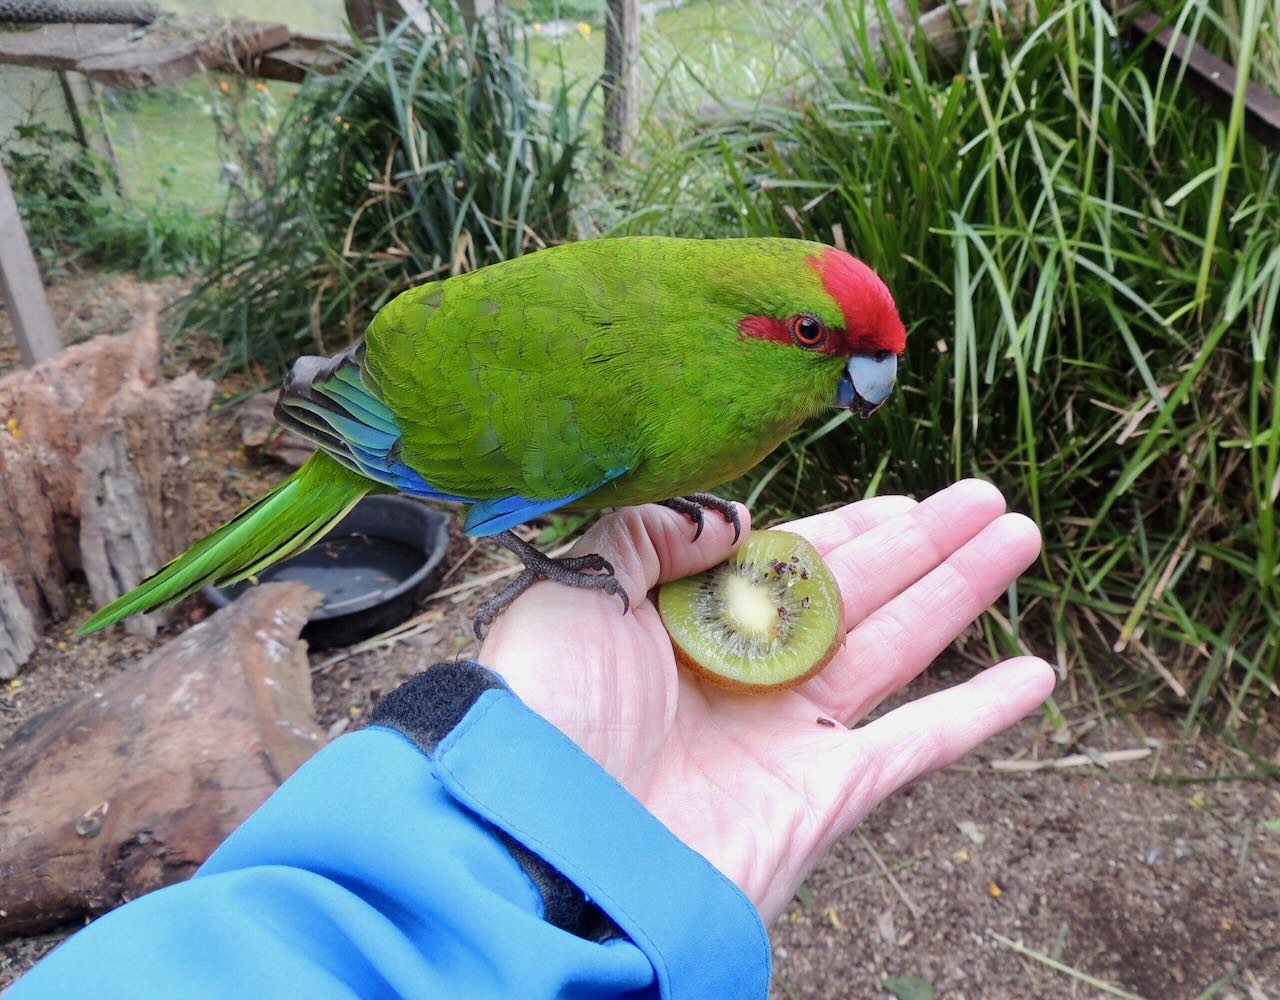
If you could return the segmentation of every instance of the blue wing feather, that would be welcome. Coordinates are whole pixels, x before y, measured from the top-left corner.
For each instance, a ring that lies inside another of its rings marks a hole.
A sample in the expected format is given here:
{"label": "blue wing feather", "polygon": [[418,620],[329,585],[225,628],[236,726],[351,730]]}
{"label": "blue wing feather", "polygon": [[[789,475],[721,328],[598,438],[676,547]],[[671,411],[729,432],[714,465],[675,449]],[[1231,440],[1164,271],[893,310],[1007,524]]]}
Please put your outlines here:
{"label": "blue wing feather", "polygon": [[473,503],[469,508],[464,526],[465,535],[482,537],[493,535],[570,504],[625,473],[627,468],[611,469],[601,481],[584,490],[563,497],[547,500],[535,500],[516,495]]}

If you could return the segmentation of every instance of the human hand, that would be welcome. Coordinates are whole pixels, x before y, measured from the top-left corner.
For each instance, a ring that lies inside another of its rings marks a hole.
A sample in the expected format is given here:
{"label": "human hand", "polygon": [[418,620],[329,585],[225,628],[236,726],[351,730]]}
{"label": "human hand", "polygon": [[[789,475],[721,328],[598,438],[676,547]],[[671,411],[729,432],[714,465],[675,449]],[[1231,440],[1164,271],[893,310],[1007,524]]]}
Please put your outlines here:
{"label": "human hand", "polygon": [[[659,583],[699,572],[723,560],[733,551],[732,528],[712,513],[698,542],[686,517],[652,504],[607,515],[583,536],[572,554],[599,553],[611,562],[631,599],[632,614],[621,615],[616,596],[542,583],[534,586],[497,619],[482,648],[479,661],[498,672],[526,704],[560,728],[676,834],[737,884],[759,909],[766,924],[777,918],[818,859],[885,797],[908,782],[959,758],[1042,703],[1054,687],[1054,673],[1043,660],[1027,657],[1006,661],[962,684],[908,703],[852,731],[846,730],[916,676],[1036,558],[1041,540],[1036,525],[1021,515],[1007,514],[1001,493],[985,482],[966,479],[920,503],[901,497],[878,497],[781,526],[807,538],[825,558],[841,587],[848,633],[845,645],[821,673],[793,690],[748,696],[708,686],[677,667],[670,641],[648,592]],[[817,724],[819,716],[842,723],[833,729]]]}

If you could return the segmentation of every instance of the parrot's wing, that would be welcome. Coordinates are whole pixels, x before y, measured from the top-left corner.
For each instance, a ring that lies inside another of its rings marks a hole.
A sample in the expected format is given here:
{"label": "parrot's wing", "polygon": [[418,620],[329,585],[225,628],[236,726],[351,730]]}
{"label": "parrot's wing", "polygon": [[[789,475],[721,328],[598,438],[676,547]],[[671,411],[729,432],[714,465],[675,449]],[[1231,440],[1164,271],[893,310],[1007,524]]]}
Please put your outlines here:
{"label": "parrot's wing", "polygon": [[467,527],[478,533],[494,532],[585,496],[634,468],[641,457],[634,432],[637,394],[600,362],[602,346],[592,340],[600,325],[584,314],[571,290],[559,286],[570,278],[527,266],[502,279],[503,269],[490,268],[407,291],[382,308],[366,330],[365,370],[404,436],[400,458],[436,488],[479,505]]}
{"label": "parrot's wing", "polygon": [[484,536],[493,535],[570,504],[628,471],[625,467],[608,471],[607,476],[589,489],[555,499],[539,500],[516,496],[487,500],[473,504],[468,511],[464,527],[465,534],[472,536]]}
{"label": "parrot's wing", "polygon": [[331,358],[305,357],[297,359],[284,383],[275,408],[275,417],[282,425],[310,441],[351,470],[406,494],[433,499],[464,501],[470,499],[437,490],[423,476],[400,459],[402,435],[393,414],[370,385],[374,381],[363,364],[364,344],[361,340]]}

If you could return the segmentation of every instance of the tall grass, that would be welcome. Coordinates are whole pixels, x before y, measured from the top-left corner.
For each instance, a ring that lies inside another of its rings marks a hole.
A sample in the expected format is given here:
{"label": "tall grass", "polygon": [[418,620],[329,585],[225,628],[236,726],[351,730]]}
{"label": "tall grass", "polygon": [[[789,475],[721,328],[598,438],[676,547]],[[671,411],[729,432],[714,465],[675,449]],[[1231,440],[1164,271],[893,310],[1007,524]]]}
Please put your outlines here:
{"label": "tall grass", "polygon": [[[957,64],[940,65],[921,37],[897,26],[884,7],[837,0],[826,7],[827,29],[841,48],[840,66],[819,66],[789,97],[738,120],[692,119],[674,149],[638,174],[642,202],[663,206],[662,217],[639,211],[626,229],[681,228],[842,241],[877,268],[894,290],[911,335],[897,400],[874,420],[847,427],[833,420],[797,442],[755,485],[778,511],[886,487],[924,493],[961,474],[992,478],[1041,523],[1047,541],[1040,567],[1015,593],[1014,616],[992,639],[1015,649],[1029,622],[1101,700],[1119,690],[1104,683],[1118,662],[1141,667],[1144,689],[1169,691],[1194,713],[1209,699],[1223,699],[1231,714],[1280,692],[1280,539],[1274,511],[1280,480],[1277,301],[1280,296],[1280,161],[1242,131],[1242,92],[1224,121],[1186,87],[1181,65],[1134,47],[1099,0],[1033,4],[1032,18],[1015,22],[993,4],[966,31]],[[1245,0],[1222,16],[1201,3],[1168,6],[1168,22],[1231,56],[1243,80],[1272,71],[1278,14],[1256,0]]]}
{"label": "tall grass", "polygon": [[573,233],[578,160],[584,142],[583,97],[575,103],[561,86],[544,97],[529,76],[526,55],[516,47],[509,20],[466,30],[451,3],[436,6],[444,30],[424,38],[408,20],[371,43],[358,43],[357,55],[334,77],[311,77],[290,106],[266,161],[253,172],[264,180],[255,200],[229,221],[232,229],[246,227],[258,233],[214,272],[197,292],[192,320],[221,337],[231,366],[254,361],[279,366],[302,352],[334,348],[358,334],[377,308],[406,287],[511,257],[567,238]]}

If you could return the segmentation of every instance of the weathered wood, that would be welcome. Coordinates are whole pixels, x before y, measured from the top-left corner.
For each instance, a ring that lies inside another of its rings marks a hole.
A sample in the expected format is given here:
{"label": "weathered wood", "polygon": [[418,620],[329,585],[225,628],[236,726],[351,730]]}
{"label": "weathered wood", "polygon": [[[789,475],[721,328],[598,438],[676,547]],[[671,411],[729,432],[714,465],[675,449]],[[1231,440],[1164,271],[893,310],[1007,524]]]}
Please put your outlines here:
{"label": "weathered wood", "polygon": [[195,18],[178,21],[165,19],[143,29],[122,25],[47,25],[33,31],[0,34],[0,63],[79,72],[104,85],[125,89],[136,89],[176,82],[206,70],[237,67],[252,60],[257,54],[289,44],[290,32],[284,24],[210,18]]}
{"label": "weathered wood", "polygon": [[604,103],[603,143],[610,160],[628,155],[639,130],[639,106],[638,65],[640,46],[640,0],[608,0],[605,30],[604,67],[601,80]]}
{"label": "weathered wood", "polygon": [[0,63],[54,70],[75,70],[79,61],[107,46],[122,44],[135,29],[122,25],[50,25],[35,30],[0,34]]}
{"label": "weathered wood", "polygon": [[[79,545],[83,568],[95,604],[99,607],[121,596],[179,551],[192,534],[186,502],[185,468],[202,435],[214,385],[190,373],[175,381],[141,393],[121,392],[113,399],[112,406],[89,432],[78,457],[80,522]],[[170,620],[170,611],[163,610],[144,616],[134,616],[123,624],[128,633],[151,637]]]}
{"label": "weathered wood", "polygon": [[27,721],[0,754],[0,939],[37,932],[105,909],[142,893],[187,878],[231,831],[323,743],[312,713],[309,665],[299,631],[320,597],[299,583],[253,587],[239,601],[192,628],[90,694]]}
{"label": "weathered wood", "polygon": [[22,600],[11,577],[3,564],[0,564],[0,679],[6,680],[15,676],[20,666],[26,662],[34,652],[37,635],[33,617]]}
{"label": "weathered wood", "polygon": [[330,74],[338,71],[348,60],[349,39],[342,36],[315,34],[294,34],[287,45],[265,52],[257,59],[256,72],[260,77],[288,82],[300,83],[308,73]]}
{"label": "weathered wood", "polygon": [[[1237,85],[1237,73],[1233,66],[1170,26],[1166,26],[1159,15],[1148,10],[1136,10],[1130,3],[1116,11],[1122,17],[1133,15],[1127,24],[1128,30],[1141,41],[1149,42],[1157,58],[1163,60],[1168,53],[1187,66],[1186,80],[1213,109],[1224,118],[1229,116]],[[1275,150],[1280,150],[1280,96],[1270,93],[1258,84],[1249,82],[1245,91],[1245,128],[1254,138]]]}
{"label": "weathered wood", "polygon": [[[190,543],[188,459],[202,435],[213,385],[189,375],[166,385],[159,383],[159,339],[154,305],[149,305],[137,329],[129,335],[101,338],[73,346],[45,364],[0,377],[0,412],[7,422],[0,430],[0,562],[37,629],[68,612],[67,581],[74,570],[86,569],[94,592],[115,597],[105,580],[127,573],[127,587],[137,582],[132,565],[118,570],[93,563],[97,555],[124,550],[129,545],[155,552],[152,569]],[[112,482],[131,481],[134,499],[125,505],[119,496],[99,501],[103,469],[114,470]],[[93,553],[86,564],[82,545]],[[82,469],[80,455],[90,453]],[[110,516],[125,509],[129,515]]]}
{"label": "weathered wood", "polygon": [[36,364],[58,353],[62,346],[52,314],[49,309],[41,277],[35,262],[6,172],[0,162],[0,291],[14,330],[22,360],[27,365]]}

